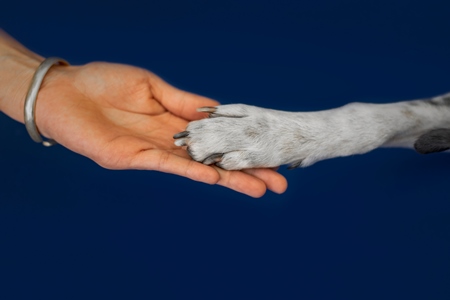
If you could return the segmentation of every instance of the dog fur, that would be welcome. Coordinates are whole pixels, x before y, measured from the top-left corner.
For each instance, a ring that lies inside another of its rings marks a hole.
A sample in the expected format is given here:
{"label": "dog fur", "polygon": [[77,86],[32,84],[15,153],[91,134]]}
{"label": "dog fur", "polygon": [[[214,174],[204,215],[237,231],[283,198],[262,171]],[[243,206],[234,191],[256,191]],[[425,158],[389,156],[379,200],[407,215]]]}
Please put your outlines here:
{"label": "dog fur", "polygon": [[450,93],[441,96],[425,99],[385,104],[353,103],[334,109],[312,112],[293,112],[279,111],[241,104],[222,105],[215,107],[202,107],[199,111],[208,113],[210,117],[189,123],[185,131],[174,135],[176,146],[185,146],[192,159],[205,164],[215,164],[224,169],[233,170],[261,167],[274,167],[289,164],[288,168],[305,167],[325,159],[366,153],[379,147],[401,147],[414,148],[418,152],[424,154],[448,150],[450,146]]}

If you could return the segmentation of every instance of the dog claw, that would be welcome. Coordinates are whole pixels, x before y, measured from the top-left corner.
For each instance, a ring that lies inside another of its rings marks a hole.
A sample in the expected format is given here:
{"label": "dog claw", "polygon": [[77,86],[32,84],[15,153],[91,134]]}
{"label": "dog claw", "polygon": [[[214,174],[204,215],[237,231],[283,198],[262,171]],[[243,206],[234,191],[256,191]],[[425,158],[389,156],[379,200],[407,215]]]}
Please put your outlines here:
{"label": "dog claw", "polygon": [[208,165],[210,165],[221,161],[224,154],[225,153],[215,153],[217,154],[213,154],[205,159],[202,163]]}
{"label": "dog claw", "polygon": [[291,170],[301,167],[303,160],[298,160],[300,161],[296,161],[291,164],[286,168],[289,170]]}
{"label": "dog claw", "polygon": [[187,137],[189,135],[189,131],[185,131],[178,133],[173,136],[174,139],[177,139]]}

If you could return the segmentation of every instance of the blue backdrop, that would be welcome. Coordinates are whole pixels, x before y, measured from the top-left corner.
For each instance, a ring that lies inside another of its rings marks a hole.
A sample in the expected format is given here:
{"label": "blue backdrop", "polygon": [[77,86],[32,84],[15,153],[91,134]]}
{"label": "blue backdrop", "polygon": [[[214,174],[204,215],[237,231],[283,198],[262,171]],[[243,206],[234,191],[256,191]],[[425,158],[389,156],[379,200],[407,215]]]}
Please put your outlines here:
{"label": "blue backdrop", "polygon": [[[421,156],[410,150],[380,149],[365,155],[324,161],[306,169],[280,170],[289,180],[289,190],[281,196],[268,192],[262,199],[253,199],[218,186],[209,186],[172,175],[147,171],[107,171],[89,160],[58,146],[47,149],[31,141],[22,125],[0,114],[0,299],[374,299],[450,299],[450,211],[449,178],[450,156],[443,154]],[[44,56],[61,56],[76,65],[98,60],[125,63],[147,68],[177,87],[228,103],[243,103],[278,109],[304,111],[332,108],[354,101],[387,102],[427,97],[450,91],[450,1],[391,0],[243,1],[135,1],[120,2],[96,1],[11,2],[0,5],[0,26],[26,46]]]}

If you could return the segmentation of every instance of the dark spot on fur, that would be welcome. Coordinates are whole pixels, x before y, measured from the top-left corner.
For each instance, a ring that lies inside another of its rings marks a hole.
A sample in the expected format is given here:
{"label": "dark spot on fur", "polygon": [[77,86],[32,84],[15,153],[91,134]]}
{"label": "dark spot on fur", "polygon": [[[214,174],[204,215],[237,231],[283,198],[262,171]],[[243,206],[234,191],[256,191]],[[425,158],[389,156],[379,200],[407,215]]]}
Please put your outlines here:
{"label": "dark spot on fur", "polygon": [[296,142],[303,141],[305,139],[303,135],[301,133],[297,132],[295,132],[294,135],[294,139]]}
{"label": "dark spot on fur", "polygon": [[429,105],[440,106],[450,106],[450,94],[446,94],[446,95],[435,97],[429,100],[426,100],[426,103],[431,104]]}
{"label": "dark spot on fur", "polygon": [[427,100],[426,103],[430,105],[437,106],[442,105],[442,103],[439,98],[432,98],[434,99]]}
{"label": "dark spot on fur", "polygon": [[248,127],[250,128],[245,128],[244,132],[246,136],[253,138],[256,138],[259,134],[259,130],[258,132],[257,128],[253,127]]}
{"label": "dark spot on fur", "polygon": [[417,152],[421,154],[426,154],[445,151],[450,149],[450,129],[435,129],[437,130],[432,130],[419,137],[417,141],[415,142],[414,147]]}
{"label": "dark spot on fur", "polygon": [[413,112],[409,109],[404,109],[401,111],[404,116],[408,118],[412,118],[413,116]]}
{"label": "dark spot on fur", "polygon": [[245,160],[250,163],[250,165],[254,166],[258,166],[260,165],[262,161],[261,157],[257,153],[253,153],[249,152],[245,157]]}
{"label": "dark spot on fur", "polygon": [[261,118],[256,121],[256,127],[260,129],[259,130],[263,132],[267,131],[268,127],[268,123],[265,118]]}
{"label": "dark spot on fur", "polygon": [[297,147],[296,146],[294,143],[283,143],[285,144],[281,145],[280,151],[282,156],[288,156],[286,157],[292,156],[293,153],[295,153]]}
{"label": "dark spot on fur", "polygon": [[444,105],[449,106],[450,106],[450,94],[447,94],[442,97],[442,102],[443,100]]}

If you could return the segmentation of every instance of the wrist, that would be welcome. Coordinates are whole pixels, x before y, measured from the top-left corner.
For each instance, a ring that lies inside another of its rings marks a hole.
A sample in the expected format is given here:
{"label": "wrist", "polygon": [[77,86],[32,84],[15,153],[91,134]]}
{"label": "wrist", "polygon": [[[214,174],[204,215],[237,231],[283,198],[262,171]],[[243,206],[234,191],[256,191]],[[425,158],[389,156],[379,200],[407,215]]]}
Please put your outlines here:
{"label": "wrist", "polygon": [[[0,111],[19,122],[24,123],[24,115],[25,99],[31,85],[32,79],[44,58],[32,52],[16,41],[0,29]],[[77,69],[76,67],[62,66],[54,65],[47,71],[39,88],[37,95],[35,111],[35,123],[40,134],[48,138],[52,138],[52,130],[55,126],[58,114],[53,113],[56,107],[61,104],[61,97],[72,84],[71,71]],[[57,104],[55,101],[59,100]]]}
{"label": "wrist", "polygon": [[4,32],[0,30],[0,103],[0,110],[12,118],[23,123],[23,117],[24,99],[35,71],[43,59],[43,58],[35,54],[28,50]]}

